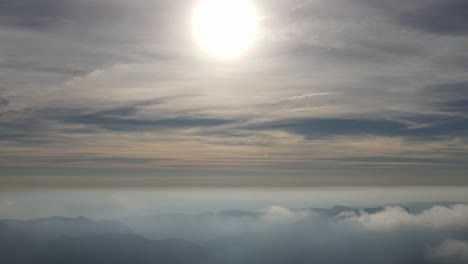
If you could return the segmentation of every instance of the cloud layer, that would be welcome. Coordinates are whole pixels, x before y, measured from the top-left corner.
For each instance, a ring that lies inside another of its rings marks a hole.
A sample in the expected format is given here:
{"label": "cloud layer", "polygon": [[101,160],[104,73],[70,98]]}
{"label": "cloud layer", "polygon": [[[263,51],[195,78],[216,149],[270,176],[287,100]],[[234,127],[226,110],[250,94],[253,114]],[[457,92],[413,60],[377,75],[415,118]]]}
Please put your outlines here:
{"label": "cloud layer", "polygon": [[92,262],[107,263],[128,262],[130,258],[137,263],[165,262],[178,263],[285,263],[422,263],[448,263],[459,264],[466,263],[468,255],[468,227],[466,218],[467,204],[443,203],[416,203],[390,207],[355,208],[340,206],[329,208],[314,208],[294,209],[276,206],[256,211],[218,211],[199,214],[129,215],[119,220],[93,220],[83,217],[74,218],[54,217],[27,221],[9,220],[0,220],[0,242],[3,246],[0,251],[0,256],[17,262],[32,259],[39,263],[61,263],[68,261],[79,264]]}
{"label": "cloud layer", "polygon": [[413,214],[406,209],[401,207],[389,207],[375,214],[370,214],[364,211],[357,213],[351,212],[344,212],[341,216],[348,220],[356,221],[365,227],[371,230],[382,231],[390,231],[403,228],[456,228],[468,228],[468,206],[464,205],[455,205],[451,207],[435,206],[428,210],[424,211],[419,214]]}
{"label": "cloud layer", "polygon": [[[0,138],[0,166],[9,172],[19,167],[31,168],[29,173],[17,169],[13,174],[31,175],[39,168],[133,168],[153,170],[155,174],[183,173],[184,169],[215,171],[221,174],[271,172],[287,174],[298,181],[306,175],[363,177],[362,182],[378,185],[380,180],[368,179],[377,176],[385,177],[385,184],[466,184],[467,137],[468,125],[466,112],[468,103],[466,4],[464,0],[413,0],[403,4],[384,1],[302,1],[254,1],[262,18],[256,43],[248,53],[230,62],[212,60],[198,48],[193,38],[190,20],[196,1],[101,1],[53,0],[19,1],[5,0],[0,5]],[[394,179],[396,170],[406,177]],[[421,175],[430,175],[428,180],[421,180]],[[443,170],[445,179],[436,177]]]}
{"label": "cloud layer", "polygon": [[463,263],[468,261],[468,242],[464,241],[456,240],[447,240],[442,243],[436,247],[430,249],[428,258],[436,263]]}

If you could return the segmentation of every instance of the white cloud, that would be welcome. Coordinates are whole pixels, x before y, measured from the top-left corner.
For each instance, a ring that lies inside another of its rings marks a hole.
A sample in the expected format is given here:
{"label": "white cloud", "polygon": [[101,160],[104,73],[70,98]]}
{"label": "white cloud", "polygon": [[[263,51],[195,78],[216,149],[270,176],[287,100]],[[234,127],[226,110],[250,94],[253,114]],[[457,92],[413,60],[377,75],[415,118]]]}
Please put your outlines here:
{"label": "white cloud", "polygon": [[403,208],[401,207],[388,207],[384,210],[375,214],[369,214],[363,211],[358,214],[345,218],[345,221],[355,221],[368,229],[378,231],[390,231],[395,229],[408,227],[435,228],[468,228],[468,206],[466,205],[459,204],[449,207],[435,206],[419,214],[412,214]]}
{"label": "white cloud", "polygon": [[272,206],[262,211],[262,220],[263,220],[270,223],[287,223],[296,222],[307,219],[307,218],[311,216],[312,215],[308,212],[304,211],[294,211],[287,208],[282,207],[278,206]]}

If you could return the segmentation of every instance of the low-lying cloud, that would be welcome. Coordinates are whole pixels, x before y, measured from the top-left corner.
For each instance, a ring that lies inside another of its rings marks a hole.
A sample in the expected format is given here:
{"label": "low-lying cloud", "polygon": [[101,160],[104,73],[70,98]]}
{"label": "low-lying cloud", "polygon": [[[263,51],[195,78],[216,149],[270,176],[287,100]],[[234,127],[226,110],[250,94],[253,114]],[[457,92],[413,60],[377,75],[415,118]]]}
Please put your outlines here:
{"label": "low-lying cloud", "polygon": [[350,212],[345,212],[340,215],[348,221],[354,221],[371,230],[382,231],[393,231],[397,229],[404,228],[468,228],[468,206],[466,205],[459,204],[448,207],[440,206],[435,206],[418,214],[413,214],[403,207],[387,207],[380,212],[374,214],[370,214],[364,211],[359,211],[358,213]]}
{"label": "low-lying cloud", "polygon": [[282,207],[278,206],[272,206],[262,211],[261,217],[261,221],[262,220],[268,223],[292,223],[307,219],[308,218],[313,215],[316,215],[309,212],[303,211],[293,211],[287,208]]}
{"label": "low-lying cloud", "polygon": [[450,239],[445,241],[439,245],[435,247],[430,247],[428,255],[428,259],[436,263],[468,263],[468,242],[466,241],[454,240]]}
{"label": "low-lying cloud", "polygon": [[[0,242],[10,250],[0,250],[0,257],[15,259],[34,259],[36,252],[22,246],[36,247],[27,241],[40,241],[55,249],[44,252],[39,248],[42,263],[90,263],[97,259],[101,263],[128,263],[128,256],[137,256],[133,263],[178,263],[205,264],[224,263],[229,264],[248,263],[252,264],[273,263],[277,264],[336,263],[388,264],[401,263],[447,263],[462,264],[468,261],[468,205],[449,203],[421,203],[406,205],[396,205],[389,207],[355,208],[340,206],[329,208],[309,208],[297,209],[273,206],[257,211],[221,211],[198,214],[178,214],[131,216],[115,221],[97,221],[84,218],[63,218],[57,217],[28,221],[0,220]],[[24,252],[20,257],[11,252]],[[24,241],[13,245],[8,241]],[[74,262],[69,262],[71,253],[74,257]]]}

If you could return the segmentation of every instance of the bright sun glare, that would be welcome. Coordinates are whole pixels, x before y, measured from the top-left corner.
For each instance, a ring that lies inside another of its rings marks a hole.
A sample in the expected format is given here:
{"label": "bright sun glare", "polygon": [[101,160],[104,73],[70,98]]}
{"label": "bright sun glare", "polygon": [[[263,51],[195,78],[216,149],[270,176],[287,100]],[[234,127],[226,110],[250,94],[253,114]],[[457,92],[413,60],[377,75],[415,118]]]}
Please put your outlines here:
{"label": "bright sun glare", "polygon": [[252,3],[248,0],[201,0],[195,11],[193,19],[193,26],[195,35],[198,43],[205,51],[214,56],[225,59],[236,57],[242,53],[252,44],[256,31],[259,19]]}

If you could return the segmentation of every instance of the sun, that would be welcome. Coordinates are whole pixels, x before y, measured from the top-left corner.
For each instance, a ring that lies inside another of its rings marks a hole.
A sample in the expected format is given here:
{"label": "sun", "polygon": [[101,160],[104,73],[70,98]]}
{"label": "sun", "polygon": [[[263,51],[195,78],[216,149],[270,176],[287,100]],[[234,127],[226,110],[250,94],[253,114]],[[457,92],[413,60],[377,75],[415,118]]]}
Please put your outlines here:
{"label": "sun", "polygon": [[257,28],[259,19],[252,3],[248,0],[201,0],[198,6],[195,10],[193,18],[193,28],[196,39],[201,48],[213,56],[224,59],[230,59],[238,56],[247,50],[253,42]]}

